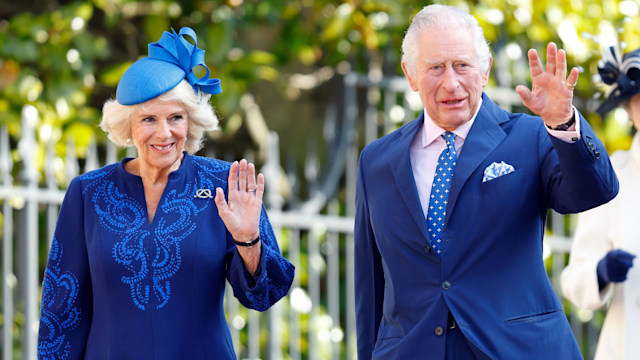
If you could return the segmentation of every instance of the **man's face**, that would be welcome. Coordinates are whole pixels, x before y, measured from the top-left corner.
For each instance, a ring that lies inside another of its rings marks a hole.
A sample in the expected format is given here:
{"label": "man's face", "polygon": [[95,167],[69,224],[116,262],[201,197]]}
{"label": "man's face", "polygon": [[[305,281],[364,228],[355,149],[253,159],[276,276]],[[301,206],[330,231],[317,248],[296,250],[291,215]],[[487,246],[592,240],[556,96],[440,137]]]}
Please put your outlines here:
{"label": "man's face", "polygon": [[402,66],[406,76],[413,90],[418,92],[428,115],[436,124],[447,131],[451,131],[468,121],[474,115],[482,95],[482,91],[488,80],[490,70],[482,71],[473,43],[472,30],[464,27],[442,30],[436,29],[423,31],[418,38],[418,55],[414,64],[415,72],[410,74],[409,65],[403,62]]}

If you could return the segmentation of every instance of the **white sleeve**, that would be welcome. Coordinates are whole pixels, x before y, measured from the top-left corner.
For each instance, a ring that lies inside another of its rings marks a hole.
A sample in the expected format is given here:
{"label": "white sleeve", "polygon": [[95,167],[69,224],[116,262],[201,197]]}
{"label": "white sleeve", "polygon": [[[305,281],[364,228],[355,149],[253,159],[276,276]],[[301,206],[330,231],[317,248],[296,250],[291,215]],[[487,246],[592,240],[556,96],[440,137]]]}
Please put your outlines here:
{"label": "white sleeve", "polygon": [[614,201],[579,214],[578,222],[573,241],[568,265],[563,271],[561,277],[561,286],[563,295],[580,308],[594,310],[599,308],[608,302],[612,295],[613,285],[609,284],[600,292],[597,277],[597,263],[613,248],[610,229],[615,225],[615,205]]}

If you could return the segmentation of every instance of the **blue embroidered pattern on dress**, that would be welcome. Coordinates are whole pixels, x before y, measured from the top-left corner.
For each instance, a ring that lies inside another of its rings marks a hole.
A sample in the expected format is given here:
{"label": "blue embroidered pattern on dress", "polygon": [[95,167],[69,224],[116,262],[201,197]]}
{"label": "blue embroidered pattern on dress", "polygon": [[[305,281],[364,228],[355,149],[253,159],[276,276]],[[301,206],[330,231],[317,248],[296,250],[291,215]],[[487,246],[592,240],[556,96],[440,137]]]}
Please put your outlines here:
{"label": "blue embroidered pattern on dress", "polygon": [[67,359],[70,351],[70,345],[66,334],[80,323],[82,316],[76,302],[79,291],[78,279],[70,272],[63,272],[60,266],[63,253],[63,248],[54,237],[51,247],[48,266],[45,270],[42,292],[42,303],[40,319],[40,327],[38,345],[38,358],[49,360]]}
{"label": "blue embroidered pattern on dress", "polygon": [[105,179],[93,184],[91,197],[100,223],[107,230],[119,236],[121,240],[115,242],[112,249],[112,256],[115,262],[125,267],[128,274],[121,277],[121,282],[129,286],[132,300],[135,306],[142,310],[146,310],[151,301],[151,294],[155,298],[154,304],[157,309],[163,308],[170,300],[171,292],[171,278],[179,271],[182,261],[180,247],[181,241],[191,234],[196,226],[197,216],[209,207],[210,201],[193,202],[193,195],[197,190],[215,188],[208,174],[198,172],[198,176],[190,184],[185,184],[182,191],[170,190],[164,195],[155,215],[157,223],[153,229],[147,230],[148,222],[144,205],[122,192],[112,180]]}
{"label": "blue embroidered pattern on dress", "polygon": [[[116,166],[109,166],[82,176],[82,180],[91,180],[83,190],[83,195],[92,200],[94,209],[102,227],[117,236],[119,240],[114,243],[112,249],[112,257],[116,263],[124,267],[126,274],[121,277],[121,282],[129,287],[132,302],[138,309],[145,310],[152,304],[157,309],[164,308],[171,298],[171,279],[180,270],[182,262],[180,243],[195,230],[199,215],[211,205],[213,200],[205,201],[192,201],[198,189],[208,189],[215,193],[215,187],[221,187],[227,191],[229,163],[215,159],[192,157],[192,164],[195,171],[195,177],[188,177],[186,182],[179,190],[173,189],[165,193],[155,215],[154,228],[149,225],[144,203],[136,200],[124,191],[112,180]],[[260,288],[245,294],[254,309],[264,311],[288,292],[290,281],[283,280],[293,278],[294,267],[280,255],[272,228],[264,211],[261,215],[260,234],[264,245],[263,252],[264,264],[262,271],[265,278]],[[272,267],[277,273],[266,274]]]}
{"label": "blue embroidered pattern on dress", "polygon": [[214,159],[204,158],[199,157],[194,159],[199,161],[194,161],[194,164],[198,167],[198,171],[200,178],[205,178],[205,176],[212,178],[219,182],[219,186],[222,186],[226,193],[227,188],[228,178],[228,171],[231,164],[229,163]]}

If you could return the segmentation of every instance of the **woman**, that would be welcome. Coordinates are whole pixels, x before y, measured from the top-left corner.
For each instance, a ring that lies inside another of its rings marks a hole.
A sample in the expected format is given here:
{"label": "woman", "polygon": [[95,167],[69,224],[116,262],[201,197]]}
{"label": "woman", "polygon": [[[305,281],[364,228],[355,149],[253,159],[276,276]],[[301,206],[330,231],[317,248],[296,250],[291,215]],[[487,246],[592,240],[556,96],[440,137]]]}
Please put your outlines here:
{"label": "woman", "polygon": [[[116,99],[105,102],[101,126],[116,145],[136,147],[138,155],[73,179],[62,204],[43,282],[38,358],[46,359],[236,359],[223,309],[225,278],[230,282],[236,298],[246,307],[264,311],[288,293],[295,269],[281,254],[263,205],[264,178],[261,173],[256,178],[254,165],[243,160],[233,163],[193,156],[200,147],[204,131],[217,128],[217,120],[208,101],[211,95],[221,92],[218,79],[210,79],[204,60],[204,50],[198,49],[195,32],[184,27],[178,34],[165,32],[159,41],[149,45],[149,55],[129,67],[118,85]],[[206,69],[206,76],[198,79],[190,69],[199,65]],[[193,38],[194,46],[186,40],[186,36]]]}
{"label": "woman", "polygon": [[[619,195],[609,203],[584,213],[580,214],[570,255],[569,264],[562,273],[562,289],[564,296],[581,308],[595,310],[610,302],[600,336],[595,356],[595,360],[622,359],[637,359],[640,353],[640,343],[636,340],[640,331],[640,269],[633,265],[633,260],[640,251],[640,194],[640,133],[636,132],[629,151],[619,151],[612,155],[611,160],[620,183]],[[621,105],[626,109],[635,129],[640,129],[640,48],[621,57],[616,47],[611,47],[600,63],[599,70],[602,80],[611,86],[606,101],[597,109],[603,115]]]}

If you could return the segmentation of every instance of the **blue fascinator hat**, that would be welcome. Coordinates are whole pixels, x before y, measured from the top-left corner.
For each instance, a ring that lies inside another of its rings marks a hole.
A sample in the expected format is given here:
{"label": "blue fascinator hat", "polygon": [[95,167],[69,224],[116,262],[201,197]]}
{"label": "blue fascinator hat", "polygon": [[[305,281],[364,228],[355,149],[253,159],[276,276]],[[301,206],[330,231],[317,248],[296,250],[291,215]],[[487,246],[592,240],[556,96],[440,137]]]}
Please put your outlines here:
{"label": "blue fascinator hat", "polygon": [[621,56],[620,51],[617,46],[610,46],[604,51],[602,59],[598,62],[598,72],[603,83],[610,85],[609,89],[605,93],[605,99],[599,106],[596,111],[603,116],[637,93],[640,93],[640,49],[633,51]]}
{"label": "blue fascinator hat", "polygon": [[[200,91],[210,94],[218,94],[222,92],[219,79],[209,78],[210,72],[204,61],[204,50],[197,48],[197,38],[195,32],[191,28],[183,27],[177,35],[173,28],[171,33],[165,31],[158,42],[148,44],[148,56],[135,62],[126,70],[117,87],[116,94],[116,100],[123,105],[135,105],[152,99],[172,89],[185,78],[190,83],[195,91]],[[192,69],[197,66],[201,66],[207,71],[200,79],[194,73]],[[186,35],[193,39],[194,45],[185,39]]]}

